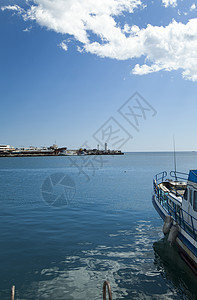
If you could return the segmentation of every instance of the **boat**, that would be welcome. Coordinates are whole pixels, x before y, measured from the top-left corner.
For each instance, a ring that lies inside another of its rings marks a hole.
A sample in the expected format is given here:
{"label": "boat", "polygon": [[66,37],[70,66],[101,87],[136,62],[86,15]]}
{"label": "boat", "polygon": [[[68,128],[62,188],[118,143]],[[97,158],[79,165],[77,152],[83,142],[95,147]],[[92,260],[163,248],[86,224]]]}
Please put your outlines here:
{"label": "boat", "polygon": [[59,154],[59,156],[76,156],[77,155],[77,151],[75,150],[62,150]]}
{"label": "boat", "polygon": [[178,247],[180,255],[194,272],[197,276],[197,170],[190,170],[188,174],[175,171],[171,171],[169,174],[165,171],[156,174],[153,181],[154,194],[152,200],[154,207],[164,221],[163,230],[164,235],[167,235],[167,241],[171,244],[175,243]]}

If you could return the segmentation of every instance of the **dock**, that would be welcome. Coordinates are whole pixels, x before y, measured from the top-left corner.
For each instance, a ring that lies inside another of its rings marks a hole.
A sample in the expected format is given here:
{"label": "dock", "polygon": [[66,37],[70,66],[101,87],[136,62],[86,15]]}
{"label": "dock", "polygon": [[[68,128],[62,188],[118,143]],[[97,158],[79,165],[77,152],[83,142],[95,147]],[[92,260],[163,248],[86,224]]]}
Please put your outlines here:
{"label": "dock", "polygon": [[42,147],[40,148],[31,146],[27,148],[21,147],[23,148],[17,148],[11,147],[8,145],[0,145],[0,157],[29,157],[48,156],[71,156],[98,155],[124,155],[124,153],[120,150],[110,150],[105,148],[104,150],[94,149],[87,149],[81,148],[73,150],[67,149],[67,147],[59,147],[55,144],[49,147]]}

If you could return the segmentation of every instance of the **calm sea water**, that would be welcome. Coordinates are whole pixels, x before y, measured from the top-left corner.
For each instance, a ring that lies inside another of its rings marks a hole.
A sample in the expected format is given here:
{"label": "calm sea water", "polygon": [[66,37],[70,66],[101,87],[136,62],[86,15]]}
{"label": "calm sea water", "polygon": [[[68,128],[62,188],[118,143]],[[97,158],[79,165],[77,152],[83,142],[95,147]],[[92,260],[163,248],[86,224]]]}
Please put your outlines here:
{"label": "calm sea water", "polygon": [[[127,153],[123,156],[73,157],[0,158],[0,266],[0,300],[9,299],[11,286],[16,285],[16,299],[46,299],[69,300],[102,299],[102,285],[105,279],[110,281],[112,289],[113,299],[197,299],[196,285],[197,281],[193,274],[180,258],[176,249],[168,246],[162,238],[162,222],[152,206],[152,179],[155,174],[163,170],[169,171],[173,169],[173,153]],[[180,171],[186,172],[197,167],[197,153],[193,152],[177,153],[177,164]]]}

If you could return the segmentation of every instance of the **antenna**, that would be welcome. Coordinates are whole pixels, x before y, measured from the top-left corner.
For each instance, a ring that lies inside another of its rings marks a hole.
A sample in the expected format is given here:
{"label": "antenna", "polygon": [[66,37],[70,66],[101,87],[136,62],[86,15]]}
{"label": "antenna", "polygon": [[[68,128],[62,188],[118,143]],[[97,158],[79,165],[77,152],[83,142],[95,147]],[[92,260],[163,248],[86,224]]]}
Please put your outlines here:
{"label": "antenna", "polygon": [[174,163],[175,175],[175,179],[177,182],[176,168],[176,156],[175,143],[175,138],[173,134],[173,139],[174,153]]}

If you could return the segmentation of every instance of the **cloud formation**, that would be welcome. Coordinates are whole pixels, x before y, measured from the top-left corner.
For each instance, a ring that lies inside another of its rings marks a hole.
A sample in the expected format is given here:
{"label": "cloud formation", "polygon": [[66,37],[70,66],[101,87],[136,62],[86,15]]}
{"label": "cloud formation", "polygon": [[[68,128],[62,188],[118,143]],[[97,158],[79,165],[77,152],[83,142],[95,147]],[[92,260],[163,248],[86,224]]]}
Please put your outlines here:
{"label": "cloud formation", "polygon": [[196,6],[195,3],[193,3],[190,8],[190,11],[192,11],[196,10]]}
{"label": "cloud formation", "polygon": [[[126,22],[123,27],[117,22],[117,18],[121,18],[124,12],[132,14],[138,9],[142,9],[145,7],[141,0],[99,0],[101,1],[87,0],[83,1],[79,0],[34,0],[34,4],[29,7],[25,10],[16,5],[1,7],[2,10],[8,9],[13,11],[17,11],[23,16],[24,20],[32,20],[37,22],[38,24],[56,32],[74,37],[79,43],[77,50],[81,52],[86,52],[100,56],[120,60],[124,60],[136,58],[145,57],[144,62],[141,66],[137,64],[133,67],[132,72],[134,74],[142,75],[162,70],[169,71],[181,69],[183,77],[190,80],[197,81],[197,68],[196,64],[197,56],[197,18],[191,19],[185,24],[174,20],[166,26],[154,26],[149,24],[144,28],[140,28],[135,25],[130,26]],[[162,3],[165,7],[178,5],[176,0],[162,0]],[[59,46],[66,51],[68,50],[67,42],[64,35],[64,39]]]}
{"label": "cloud formation", "polygon": [[162,0],[163,5],[166,7],[170,6],[175,7],[177,6],[177,0]]}
{"label": "cloud formation", "polygon": [[3,11],[6,10],[19,11],[21,8],[17,5],[7,5],[9,6],[5,6],[1,7],[2,12]]}

